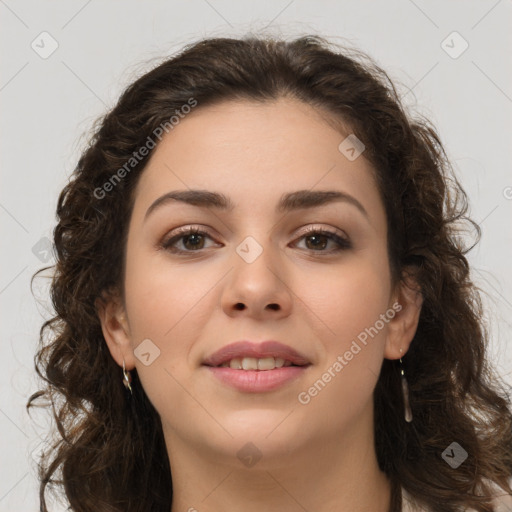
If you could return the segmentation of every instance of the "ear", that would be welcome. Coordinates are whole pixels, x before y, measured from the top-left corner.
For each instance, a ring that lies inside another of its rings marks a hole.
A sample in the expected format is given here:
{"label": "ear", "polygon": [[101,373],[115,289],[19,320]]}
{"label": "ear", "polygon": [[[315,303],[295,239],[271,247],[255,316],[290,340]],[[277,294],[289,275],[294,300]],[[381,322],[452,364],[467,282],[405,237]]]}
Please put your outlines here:
{"label": "ear", "polygon": [[385,347],[384,357],[388,359],[398,359],[404,356],[407,352],[417,329],[423,300],[421,292],[413,273],[407,272],[397,285],[393,298],[392,307],[396,312],[395,316],[388,322],[388,330]]}
{"label": "ear", "polygon": [[104,337],[113,358],[121,368],[124,360],[127,371],[133,369],[135,364],[130,335],[130,331],[125,309],[121,299],[117,291],[108,291],[95,301],[95,305],[101,324]]}

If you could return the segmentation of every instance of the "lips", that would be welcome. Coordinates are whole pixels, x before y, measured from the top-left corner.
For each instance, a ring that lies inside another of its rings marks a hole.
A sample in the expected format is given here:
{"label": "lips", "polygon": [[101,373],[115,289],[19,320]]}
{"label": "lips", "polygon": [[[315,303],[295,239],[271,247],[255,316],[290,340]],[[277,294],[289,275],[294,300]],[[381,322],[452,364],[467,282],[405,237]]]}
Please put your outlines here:
{"label": "lips", "polygon": [[218,367],[233,360],[242,360],[246,358],[261,359],[273,358],[277,360],[281,359],[285,361],[285,366],[307,366],[311,363],[306,357],[291,347],[276,341],[266,341],[259,343],[253,343],[249,341],[239,341],[227,345],[223,347],[209,356],[203,361],[203,365],[213,367]]}
{"label": "lips", "polygon": [[311,363],[305,356],[288,346],[276,341],[266,341],[258,344],[247,341],[240,341],[225,346],[205,359],[202,366],[223,385],[242,393],[264,393],[276,391],[284,387],[304,375]]}

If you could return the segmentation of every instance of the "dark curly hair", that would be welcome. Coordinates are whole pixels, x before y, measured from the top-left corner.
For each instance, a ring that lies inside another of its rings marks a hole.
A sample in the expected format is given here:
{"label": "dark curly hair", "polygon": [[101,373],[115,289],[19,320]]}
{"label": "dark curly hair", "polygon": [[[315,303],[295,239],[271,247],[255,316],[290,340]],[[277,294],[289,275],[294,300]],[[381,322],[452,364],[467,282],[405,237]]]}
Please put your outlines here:
{"label": "dark curly hair", "polygon": [[[379,465],[393,483],[392,511],[401,510],[400,486],[429,511],[455,512],[469,506],[480,512],[492,510],[493,484],[512,494],[508,480],[512,472],[512,415],[509,392],[486,358],[487,333],[482,322],[482,305],[478,289],[471,282],[466,254],[480,239],[480,229],[468,216],[468,200],[450,165],[436,130],[424,116],[408,114],[388,74],[362,52],[336,45],[319,36],[304,36],[291,41],[253,35],[242,38],[210,38],[191,44],[130,84],[113,109],[98,120],[89,144],[58,199],[54,244],[57,264],[35,272],[53,268],[51,294],[55,315],[42,325],[35,367],[44,387],[29,398],[27,409],[40,402],[51,408],[58,433],[39,463],[41,511],[47,511],[46,490],[63,490],[72,510],[104,512],[170,511],[172,496],[171,471],[159,417],[133,371],[133,399],[127,399],[120,372],[105,343],[96,307],[98,300],[117,290],[124,298],[124,274],[127,231],[134,201],[134,189],[154,149],[141,158],[137,151],[164,126],[169,131],[169,120],[193,98],[199,108],[232,99],[266,102],[288,96],[309,104],[349,129],[364,143],[387,214],[389,263],[394,284],[412,274],[422,293],[423,303],[417,331],[403,363],[408,377],[414,421],[405,423],[397,362],[385,359],[374,394],[375,446]],[[455,439],[468,453],[468,458],[455,472],[440,456]],[[470,247],[464,242],[460,226],[468,226],[478,239]],[[139,159],[128,171],[125,164],[137,153]]]}

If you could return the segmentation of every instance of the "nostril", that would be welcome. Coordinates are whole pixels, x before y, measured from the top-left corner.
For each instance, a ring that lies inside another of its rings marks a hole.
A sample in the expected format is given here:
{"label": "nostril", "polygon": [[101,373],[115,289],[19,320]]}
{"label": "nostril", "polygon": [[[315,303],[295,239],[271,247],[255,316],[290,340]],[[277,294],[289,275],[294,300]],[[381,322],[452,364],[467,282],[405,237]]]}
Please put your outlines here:
{"label": "nostril", "polygon": [[240,310],[244,309],[245,305],[244,307],[244,304],[240,303],[237,303],[235,306],[236,309]]}

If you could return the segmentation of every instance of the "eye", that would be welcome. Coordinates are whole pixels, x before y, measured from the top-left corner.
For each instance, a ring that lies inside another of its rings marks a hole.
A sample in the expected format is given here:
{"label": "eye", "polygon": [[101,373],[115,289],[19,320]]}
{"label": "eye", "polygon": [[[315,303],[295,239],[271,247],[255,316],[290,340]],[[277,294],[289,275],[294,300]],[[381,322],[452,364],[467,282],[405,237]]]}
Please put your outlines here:
{"label": "eye", "polygon": [[[353,246],[348,239],[337,234],[336,232],[324,229],[320,229],[314,226],[310,226],[298,240],[305,240],[307,246],[305,250],[316,252],[331,253],[349,249]],[[330,250],[324,250],[329,242],[333,242],[337,247]],[[308,245],[308,239],[310,243]]]}
{"label": "eye", "polygon": [[[162,248],[173,253],[197,252],[204,248],[205,237],[212,239],[207,232],[196,227],[187,227],[176,230],[174,235],[169,238],[164,240],[161,245]],[[175,247],[177,242],[182,242],[184,249]]]}
{"label": "eye", "polygon": [[[161,243],[161,247],[169,252],[178,254],[198,252],[205,248],[204,244],[206,238],[212,239],[208,232],[195,226],[177,229],[172,236],[166,239]],[[307,245],[306,250],[313,252],[331,253],[349,249],[353,246],[349,240],[332,231],[311,226],[304,231],[303,235],[297,240],[305,240]],[[336,246],[330,250],[324,250],[330,242]],[[178,242],[182,244],[183,249],[176,246]]]}

